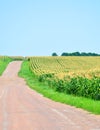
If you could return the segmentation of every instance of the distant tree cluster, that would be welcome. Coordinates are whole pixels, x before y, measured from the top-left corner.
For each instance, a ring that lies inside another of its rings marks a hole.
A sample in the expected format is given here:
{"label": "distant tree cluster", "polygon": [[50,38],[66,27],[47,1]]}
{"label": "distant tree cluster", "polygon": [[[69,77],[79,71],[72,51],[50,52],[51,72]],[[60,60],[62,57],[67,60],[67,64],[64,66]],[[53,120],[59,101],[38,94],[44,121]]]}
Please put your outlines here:
{"label": "distant tree cluster", "polygon": [[53,52],[55,53],[52,53],[52,56],[58,56],[57,53]]}
{"label": "distant tree cluster", "polygon": [[[94,53],[88,52],[90,53],[83,52],[79,53],[81,52],[74,52],[70,53],[64,52],[60,55],[63,56],[100,56],[100,54]],[[55,52],[51,54],[53,55],[51,56],[58,56],[56,52]]]}
{"label": "distant tree cluster", "polygon": [[67,53],[65,52],[60,55],[62,56],[100,56],[100,54],[93,53],[89,52],[90,53],[82,52],[81,53],[79,52]]}

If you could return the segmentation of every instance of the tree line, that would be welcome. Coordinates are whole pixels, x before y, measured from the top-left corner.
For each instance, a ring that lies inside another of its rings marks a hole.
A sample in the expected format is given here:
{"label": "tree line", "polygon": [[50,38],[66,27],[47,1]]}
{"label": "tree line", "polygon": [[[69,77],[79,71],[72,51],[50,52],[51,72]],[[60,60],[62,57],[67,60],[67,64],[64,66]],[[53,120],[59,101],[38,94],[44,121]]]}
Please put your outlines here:
{"label": "tree line", "polygon": [[[66,52],[64,52],[60,55],[63,56],[100,56],[100,54],[94,53],[88,52],[90,53],[83,52],[79,53],[81,52],[74,52],[70,53]],[[53,55],[51,56],[57,56],[59,55],[55,52],[51,54]]]}

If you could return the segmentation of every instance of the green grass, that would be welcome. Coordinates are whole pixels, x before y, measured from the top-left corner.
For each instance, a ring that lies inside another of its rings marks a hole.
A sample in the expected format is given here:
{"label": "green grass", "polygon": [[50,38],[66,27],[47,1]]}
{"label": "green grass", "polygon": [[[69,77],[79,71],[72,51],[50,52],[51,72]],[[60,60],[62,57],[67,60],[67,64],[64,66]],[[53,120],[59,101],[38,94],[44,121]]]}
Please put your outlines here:
{"label": "green grass", "polygon": [[2,74],[6,68],[10,61],[11,62],[12,61],[11,58],[5,57],[0,57],[0,75],[2,75]]}
{"label": "green grass", "polygon": [[81,108],[95,114],[100,114],[100,101],[96,101],[94,100],[81,97],[76,97],[72,95],[65,95],[67,94],[57,92],[50,88],[44,83],[40,83],[35,75],[30,71],[29,67],[29,63],[28,61],[24,61],[21,68],[20,73],[19,71],[19,76],[24,77],[27,83],[30,87],[31,88],[44,95],[44,96],[49,98],[55,101],[60,102],[66,104],[68,104],[74,106],[78,108]]}

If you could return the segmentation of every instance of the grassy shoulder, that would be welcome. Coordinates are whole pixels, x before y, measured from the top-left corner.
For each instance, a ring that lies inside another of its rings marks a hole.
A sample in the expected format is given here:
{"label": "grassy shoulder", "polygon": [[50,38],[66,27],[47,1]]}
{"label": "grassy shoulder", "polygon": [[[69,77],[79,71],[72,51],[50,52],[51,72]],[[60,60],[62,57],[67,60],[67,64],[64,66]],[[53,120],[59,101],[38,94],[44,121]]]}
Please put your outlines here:
{"label": "grassy shoulder", "polygon": [[11,58],[6,57],[2,57],[1,59],[0,57],[0,75],[2,75],[2,74],[6,68],[8,64],[12,61]]}
{"label": "grassy shoulder", "polygon": [[40,83],[34,74],[30,71],[29,66],[29,65],[28,61],[24,61],[26,62],[23,62],[21,69],[19,73],[19,76],[24,78],[25,79],[27,83],[30,87],[31,88],[42,94],[43,94],[43,96],[47,97],[55,101],[60,102],[66,104],[68,104],[74,106],[78,108],[81,108],[95,114],[100,114],[100,101],[97,101],[81,97],[76,97],[72,95],[67,95],[63,93],[60,93],[55,91],[49,87],[44,83]]}

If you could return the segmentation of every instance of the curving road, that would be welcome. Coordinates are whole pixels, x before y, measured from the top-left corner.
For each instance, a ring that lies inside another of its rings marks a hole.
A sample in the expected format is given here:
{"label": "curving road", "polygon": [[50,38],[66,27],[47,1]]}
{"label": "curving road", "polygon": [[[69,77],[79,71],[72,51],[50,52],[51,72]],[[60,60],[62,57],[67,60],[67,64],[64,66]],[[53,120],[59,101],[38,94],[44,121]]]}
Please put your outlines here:
{"label": "curving road", "polygon": [[46,98],[34,91],[29,88],[26,84],[24,80],[24,79],[18,77],[17,74],[20,69],[21,63],[23,62],[17,61],[10,63],[7,68],[3,74],[0,78],[0,130],[100,130],[100,116],[93,115],[88,113],[88,112],[66,105],[52,101]]}

